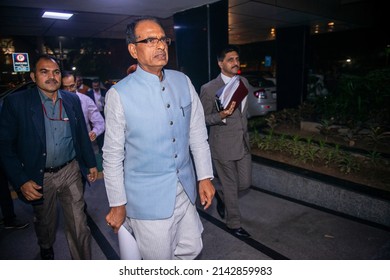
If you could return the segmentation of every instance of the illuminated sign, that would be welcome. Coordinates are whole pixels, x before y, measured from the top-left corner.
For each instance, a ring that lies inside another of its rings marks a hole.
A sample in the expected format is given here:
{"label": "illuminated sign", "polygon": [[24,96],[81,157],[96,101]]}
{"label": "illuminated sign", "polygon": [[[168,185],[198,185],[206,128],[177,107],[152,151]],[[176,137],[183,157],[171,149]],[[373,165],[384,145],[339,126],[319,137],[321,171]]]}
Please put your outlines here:
{"label": "illuminated sign", "polygon": [[14,53],[12,54],[13,62],[14,72],[29,72],[30,70],[28,55],[28,53]]}
{"label": "illuminated sign", "polygon": [[264,66],[266,67],[270,67],[272,63],[271,62],[272,59],[271,56],[265,56],[265,61]]}

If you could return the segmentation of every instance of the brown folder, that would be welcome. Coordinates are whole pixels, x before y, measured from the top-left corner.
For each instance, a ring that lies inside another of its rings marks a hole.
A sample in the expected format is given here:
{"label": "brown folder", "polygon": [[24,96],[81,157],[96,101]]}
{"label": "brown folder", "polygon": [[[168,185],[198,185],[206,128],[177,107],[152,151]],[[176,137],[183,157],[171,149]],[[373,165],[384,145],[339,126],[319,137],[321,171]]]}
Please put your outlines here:
{"label": "brown folder", "polygon": [[236,103],[234,109],[234,110],[238,107],[239,107],[243,99],[247,96],[248,92],[248,90],[241,80],[242,79],[240,79],[238,88],[237,88],[232,97],[228,105],[225,109],[231,108],[230,107],[233,101],[237,102]]}

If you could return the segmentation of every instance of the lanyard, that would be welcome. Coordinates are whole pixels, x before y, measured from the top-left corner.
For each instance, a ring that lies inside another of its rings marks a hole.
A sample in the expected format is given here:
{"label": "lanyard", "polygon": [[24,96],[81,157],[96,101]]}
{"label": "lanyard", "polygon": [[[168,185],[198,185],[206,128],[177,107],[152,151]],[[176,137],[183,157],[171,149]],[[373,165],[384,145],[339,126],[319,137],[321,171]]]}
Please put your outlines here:
{"label": "lanyard", "polygon": [[59,118],[50,118],[47,114],[46,108],[45,107],[43,103],[42,102],[42,107],[46,117],[50,120],[53,121],[68,121],[70,120],[66,117],[67,118],[62,118],[62,98],[60,98],[59,101]]}

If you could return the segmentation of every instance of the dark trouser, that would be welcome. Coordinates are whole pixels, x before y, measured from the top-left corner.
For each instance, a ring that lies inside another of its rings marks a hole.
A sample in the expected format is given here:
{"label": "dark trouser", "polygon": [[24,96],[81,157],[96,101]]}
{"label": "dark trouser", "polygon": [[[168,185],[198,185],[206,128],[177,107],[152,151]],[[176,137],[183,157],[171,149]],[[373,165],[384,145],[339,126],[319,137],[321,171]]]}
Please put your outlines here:
{"label": "dark trouser", "polygon": [[8,184],[8,180],[4,171],[0,165],[0,205],[4,221],[4,223],[10,223],[15,217],[13,201],[11,195]]}
{"label": "dark trouser", "polygon": [[242,159],[225,161],[213,159],[214,165],[222,185],[222,196],[225,204],[227,216],[226,221],[226,225],[230,228],[237,228],[241,227],[241,216],[238,203],[238,192],[245,190],[249,188],[251,184],[251,167],[252,163],[251,158],[251,154],[247,152]]}
{"label": "dark trouser", "polygon": [[96,138],[97,144],[99,149],[99,153],[102,153],[102,149],[104,144],[104,132]]}
{"label": "dark trouser", "polygon": [[91,259],[91,235],[90,230],[87,224],[87,218],[83,208],[85,204],[83,194],[82,176],[77,161],[75,160],[56,173],[45,173],[44,176],[43,190],[44,200],[43,204],[33,206],[35,215],[35,229],[40,247],[47,249],[53,246],[56,234],[57,212],[57,197],[61,205],[64,215],[65,225],[65,232],[72,259]]}

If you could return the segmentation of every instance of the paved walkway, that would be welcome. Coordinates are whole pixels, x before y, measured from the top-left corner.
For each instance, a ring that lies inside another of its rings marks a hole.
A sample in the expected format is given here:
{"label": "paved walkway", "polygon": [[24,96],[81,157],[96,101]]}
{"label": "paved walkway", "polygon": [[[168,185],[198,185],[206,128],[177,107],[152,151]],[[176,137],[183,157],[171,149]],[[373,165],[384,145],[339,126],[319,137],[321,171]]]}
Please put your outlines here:
{"label": "paved walkway", "polygon": [[[199,260],[281,260],[285,259],[300,260],[390,260],[390,229],[374,227],[358,220],[354,220],[318,209],[312,208],[266,192],[256,188],[251,188],[248,192],[240,197],[240,203],[243,219],[243,226],[253,237],[248,239],[240,239],[233,236],[227,231],[225,225],[216,212],[215,205],[206,211],[198,209],[205,229],[203,236],[204,246],[203,253],[199,256]],[[93,251],[92,255],[94,260],[119,259],[119,250],[117,237],[105,223],[105,216],[109,209],[104,186],[104,180],[100,179],[91,186],[86,189],[86,199],[88,206],[88,217],[93,237],[92,244]],[[39,259],[39,249],[32,224],[33,216],[31,207],[15,199],[15,207],[18,217],[29,220],[31,224],[29,228],[22,230],[5,230],[0,225],[0,259],[7,260],[32,260]],[[66,260],[70,258],[63,230],[62,218],[60,214],[56,243],[54,247],[56,260]],[[217,178],[214,183],[219,184]]]}

